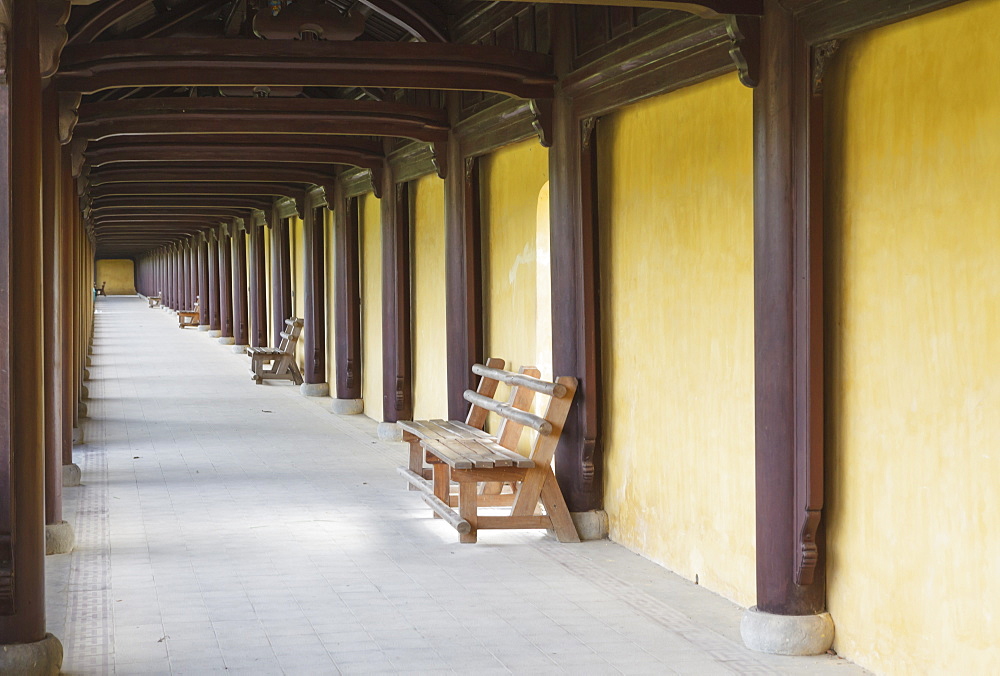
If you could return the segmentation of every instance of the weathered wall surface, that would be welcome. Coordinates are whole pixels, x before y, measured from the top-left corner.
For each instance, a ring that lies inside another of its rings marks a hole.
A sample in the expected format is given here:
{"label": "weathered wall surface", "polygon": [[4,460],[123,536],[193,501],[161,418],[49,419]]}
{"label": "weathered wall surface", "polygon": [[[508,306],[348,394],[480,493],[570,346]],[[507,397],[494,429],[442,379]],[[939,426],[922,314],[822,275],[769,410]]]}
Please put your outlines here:
{"label": "weathered wall surface", "polygon": [[606,468],[606,502],[612,539],[741,604],[752,605],[755,599],[754,385],[753,341],[752,94],[732,74],[626,108],[600,121],[598,129],[600,225]]}
{"label": "weathered wall surface", "polygon": [[411,184],[411,280],[414,419],[447,419],[447,358],[445,260],[444,181],[433,175],[428,175]]}
{"label": "weathered wall surface", "polygon": [[827,226],[828,396],[827,402],[829,606],[837,625],[835,648],[839,653],[881,673],[993,674],[1000,660],[1000,456],[1000,199],[996,188],[1000,166],[1000,93],[995,42],[1000,13],[998,0],[975,0],[854,38],[838,54],[826,84],[830,176]]}
{"label": "weathered wall surface", "polygon": [[105,293],[109,295],[136,295],[134,262],[129,259],[105,259],[95,261],[94,282],[99,289],[105,282]]}
{"label": "weathered wall surface", "polygon": [[361,270],[362,360],[362,394],[364,401],[364,414],[377,421],[383,421],[382,384],[382,284],[381,223],[380,202],[371,192],[360,198],[359,223]]}

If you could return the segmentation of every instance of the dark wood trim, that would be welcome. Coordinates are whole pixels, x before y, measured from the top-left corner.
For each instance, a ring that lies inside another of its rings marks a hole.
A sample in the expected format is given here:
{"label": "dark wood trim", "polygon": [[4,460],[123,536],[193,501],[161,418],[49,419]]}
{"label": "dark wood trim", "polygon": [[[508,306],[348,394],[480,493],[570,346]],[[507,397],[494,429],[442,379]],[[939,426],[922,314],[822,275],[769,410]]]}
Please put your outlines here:
{"label": "dark wood trim", "polygon": [[208,230],[206,234],[208,247],[208,266],[209,330],[214,331],[221,330],[222,312],[220,302],[220,274],[219,265],[220,261],[218,236],[216,230]]}
{"label": "dark wood trim", "polygon": [[860,33],[954,5],[965,0],[843,0],[833,3],[822,0],[790,0],[787,6],[795,12],[805,39],[811,45],[835,39],[842,40]]}
{"label": "dark wood trim", "polygon": [[249,345],[248,287],[247,254],[247,234],[245,220],[241,219],[234,223],[232,241],[233,293],[233,337],[237,346]]}
{"label": "dark wood trim", "polygon": [[338,180],[334,186],[333,200],[334,206],[334,232],[335,282],[334,317],[336,372],[336,397],[342,399],[360,399],[362,395],[362,360],[360,282],[360,263],[358,197],[347,197],[342,182]]}
{"label": "dark wood trim", "polygon": [[321,165],[312,164],[297,166],[290,163],[274,163],[257,166],[240,163],[195,163],[138,161],[107,164],[90,170],[85,179],[90,187],[114,183],[154,183],[195,182],[241,182],[262,183],[267,182],[318,185],[332,184],[336,175],[331,169],[323,170]]}
{"label": "dark wood trim", "polygon": [[306,208],[303,220],[304,254],[304,325],[303,330],[304,356],[303,379],[306,384],[326,383],[326,321],[325,222],[326,207],[312,199],[310,207]]}
{"label": "dark wood trim", "polygon": [[[454,127],[456,140],[461,144],[463,162],[468,157],[484,155],[502,147],[538,135],[533,125],[535,116],[531,109],[531,102],[522,100],[506,100],[476,114],[456,122]],[[461,171],[462,161],[454,165],[456,171]]]}
{"label": "dark wood trim", "polygon": [[271,221],[272,225],[271,231],[272,241],[271,249],[272,267],[273,339],[273,345],[278,345],[281,340],[280,332],[284,331],[286,319],[294,315],[291,294],[291,285],[289,216],[279,215],[286,212],[276,201],[272,209]]}
{"label": "dark wood trim", "polygon": [[[393,174],[399,182],[406,182],[414,180],[429,174],[436,173],[440,176],[446,175],[447,157],[441,157],[436,150],[434,144],[413,142],[401,145],[393,150],[387,158]],[[447,143],[437,145],[441,152],[447,153]]]}
{"label": "dark wood trim", "polygon": [[384,173],[383,197],[381,203],[382,261],[382,347],[383,369],[383,419],[387,422],[412,419],[413,404],[412,387],[412,358],[410,324],[409,197],[408,183],[395,183],[390,167]]}
{"label": "dark wood trim", "polygon": [[249,222],[250,244],[249,290],[250,323],[249,346],[254,347],[268,346],[266,274],[265,267],[266,263],[264,237],[266,236],[265,226],[260,213],[255,211]]}
{"label": "dark wood trim", "polygon": [[761,83],[754,91],[754,246],[757,581],[757,607],[764,612],[789,615],[815,614],[825,609],[825,566],[822,547],[823,425],[822,262],[822,197],[823,151],[822,98],[812,93],[812,52],[796,20],[777,0],[767,0],[762,28]]}

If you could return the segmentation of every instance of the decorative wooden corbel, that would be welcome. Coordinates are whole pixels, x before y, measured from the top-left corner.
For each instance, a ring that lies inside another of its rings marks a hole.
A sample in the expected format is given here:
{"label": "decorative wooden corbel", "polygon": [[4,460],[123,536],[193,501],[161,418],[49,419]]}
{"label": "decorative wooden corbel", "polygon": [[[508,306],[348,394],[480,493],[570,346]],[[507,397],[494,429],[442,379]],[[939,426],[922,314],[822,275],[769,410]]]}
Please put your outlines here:
{"label": "decorative wooden corbel", "polygon": [[253,31],[257,36],[271,40],[295,40],[308,34],[318,39],[336,41],[347,41],[356,40],[365,30],[366,18],[363,13],[349,10],[345,15],[324,0],[299,0],[282,8],[276,13],[265,11],[258,11],[253,20]]}
{"label": "decorative wooden corbel", "polygon": [[85,160],[84,152],[87,145],[87,140],[82,138],[72,138],[70,144],[71,173],[75,177],[81,176]]}
{"label": "decorative wooden corbel", "polygon": [[70,14],[71,6],[71,0],[37,0],[39,15],[39,49],[40,71],[41,79],[46,80],[51,77],[58,71],[60,55],[68,40],[68,34],[65,26]]}
{"label": "decorative wooden corbel", "polygon": [[369,175],[372,186],[372,191],[376,198],[381,199],[383,196],[383,189],[384,169],[381,167],[373,168],[369,169]]}
{"label": "decorative wooden corbel", "polygon": [[581,147],[583,151],[588,151],[592,141],[594,130],[596,126],[597,119],[596,115],[582,119],[581,124]]}
{"label": "decorative wooden corbel", "polygon": [[553,124],[553,99],[532,99],[529,103],[529,108],[532,115],[532,126],[539,138],[539,142],[543,147],[548,148],[552,146]]}
{"label": "decorative wooden corbel", "polygon": [[0,85],[5,85],[8,81],[8,34],[11,23],[9,4],[10,0],[0,0]]}
{"label": "decorative wooden corbel", "polygon": [[729,15],[726,19],[726,30],[731,42],[730,55],[737,67],[739,78],[744,85],[751,88],[756,87],[759,82],[760,54],[761,46],[761,16],[745,15]]}
{"label": "decorative wooden corbel", "polygon": [[815,96],[822,93],[826,68],[829,61],[835,55],[839,48],[840,44],[840,40],[831,40],[813,46],[812,79],[812,91]]}
{"label": "decorative wooden corbel", "polygon": [[448,151],[449,145],[447,141],[441,141],[439,142],[433,142],[429,144],[431,156],[431,162],[435,169],[437,176],[442,179],[446,179],[448,172]]}
{"label": "decorative wooden corbel", "polygon": [[471,156],[465,158],[465,166],[464,170],[466,183],[472,181],[473,174],[475,170],[477,158]]}
{"label": "decorative wooden corbel", "polygon": [[70,142],[75,128],[79,118],[79,114],[78,110],[82,100],[82,94],[71,92],[61,92],[58,94],[59,108],[58,118],[59,130],[59,137],[60,143],[64,145]]}

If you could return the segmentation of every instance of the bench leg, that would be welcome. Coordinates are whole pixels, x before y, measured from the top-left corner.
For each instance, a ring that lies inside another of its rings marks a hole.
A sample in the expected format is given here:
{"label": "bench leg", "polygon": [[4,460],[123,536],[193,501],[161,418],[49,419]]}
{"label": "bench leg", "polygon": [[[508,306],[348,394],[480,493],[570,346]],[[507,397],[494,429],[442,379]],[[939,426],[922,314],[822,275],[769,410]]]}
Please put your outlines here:
{"label": "bench leg", "polygon": [[577,543],[581,541],[571,517],[563,496],[556,480],[550,469],[549,469],[542,485],[540,499],[551,522],[557,538],[561,542],[566,543],[570,542]]}
{"label": "bench leg", "polygon": [[[406,440],[409,446],[409,461],[408,466],[409,470],[420,476],[424,476],[423,463],[423,450],[420,444],[420,440],[412,435],[406,435],[413,437]],[[408,484],[410,490],[418,490],[414,485]]]}
{"label": "bench leg", "polygon": [[[450,479],[450,467],[444,463],[433,463],[433,491],[436,497],[446,505],[450,505],[449,498],[451,482]],[[440,518],[439,514],[435,513],[435,518]]]}
{"label": "bench leg", "polygon": [[461,543],[477,543],[478,489],[478,484],[475,482],[459,482],[459,516],[471,525],[469,533],[459,535]]}

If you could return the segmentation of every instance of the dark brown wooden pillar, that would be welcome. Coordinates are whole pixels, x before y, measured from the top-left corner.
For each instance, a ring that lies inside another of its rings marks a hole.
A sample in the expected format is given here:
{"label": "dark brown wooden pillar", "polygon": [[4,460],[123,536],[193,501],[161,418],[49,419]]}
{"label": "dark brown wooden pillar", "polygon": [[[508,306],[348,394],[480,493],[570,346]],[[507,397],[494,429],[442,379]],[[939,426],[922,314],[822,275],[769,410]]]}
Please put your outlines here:
{"label": "dark brown wooden pillar", "polygon": [[304,231],[304,325],[303,329],[304,347],[304,360],[302,393],[308,396],[327,396],[329,392],[326,376],[326,307],[325,240],[324,236],[326,205],[324,196],[321,202],[306,206],[303,225]]}
{"label": "dark brown wooden pillar", "polygon": [[232,250],[233,284],[233,330],[234,344],[240,348],[245,348],[248,344],[249,327],[248,310],[247,250],[246,226],[242,221],[233,225]]}
{"label": "dark brown wooden pillar", "polygon": [[197,238],[198,247],[197,251],[198,271],[199,319],[199,330],[209,330],[212,303],[211,299],[209,263],[210,249],[207,233],[202,232]]}
{"label": "dark brown wooden pillar", "polygon": [[73,412],[75,408],[74,385],[74,361],[73,340],[75,309],[76,280],[74,276],[75,266],[75,240],[77,207],[71,170],[69,145],[61,147],[62,162],[60,168],[62,198],[61,207],[59,270],[60,274],[61,318],[59,323],[62,369],[62,461],[63,465],[72,467],[75,476],[68,483],[77,483],[78,469],[74,466],[72,454],[73,444]]}
{"label": "dark brown wooden pillar", "polygon": [[231,344],[233,340],[233,293],[232,260],[232,238],[231,234],[232,224],[222,224],[218,231],[219,285],[220,328],[221,332],[220,343]]}
{"label": "dark brown wooden pillar", "polygon": [[[449,419],[465,419],[469,404],[463,398],[464,390],[475,386],[471,366],[482,361],[484,344],[483,323],[481,234],[479,204],[479,164],[477,158],[464,158],[458,138],[452,137],[449,147],[449,170],[445,185],[446,209],[446,278],[448,363],[447,370]],[[458,99],[453,96],[451,108],[453,117],[457,117]]]}
{"label": "dark brown wooden pillar", "polygon": [[820,518],[823,501],[822,190],[823,164],[822,97],[812,91],[812,53],[792,15],[775,0],[765,0],[759,85],[754,91],[754,148],[755,198],[754,223],[757,579],[757,606],[761,611],[781,615],[809,615],[825,610],[825,569]]}
{"label": "dark brown wooden pillar", "polygon": [[11,644],[36,643],[45,639],[44,514],[44,455],[43,318],[42,229],[40,195],[42,178],[39,52],[38,5],[33,2],[16,2],[8,4],[10,27],[0,23],[0,32],[6,35],[5,77],[0,78],[0,229],[0,273],[6,282],[0,285],[0,417],[0,645],[0,670],[10,669],[6,661]]}
{"label": "dark brown wooden pillar", "polygon": [[265,226],[254,217],[249,221],[250,245],[249,290],[249,305],[250,327],[249,345],[253,347],[268,346],[267,332],[267,306],[266,273],[265,266],[266,262],[264,238],[266,234]]}
{"label": "dark brown wooden pillar", "polygon": [[194,280],[196,267],[194,259],[195,253],[195,245],[193,237],[185,241],[183,247],[183,278],[184,298],[183,309],[189,311],[193,308],[195,292],[195,284]]}
{"label": "dark brown wooden pillar", "polygon": [[49,86],[44,93],[42,104],[42,247],[43,276],[42,281],[42,310],[44,317],[43,336],[44,410],[45,494],[45,522],[48,526],[62,524],[62,372],[63,368],[59,326],[62,320],[58,262],[60,247],[59,227],[61,150],[58,138],[58,102],[55,87]]}
{"label": "dark brown wooden pillar", "polygon": [[286,319],[294,315],[291,297],[291,280],[289,226],[289,219],[281,215],[277,206],[272,211],[272,301],[274,306],[273,321],[273,334],[274,345],[278,345],[281,339],[280,334],[284,329]]}
{"label": "dark brown wooden pillar", "polygon": [[334,320],[336,359],[336,398],[346,400],[358,400],[362,398],[361,380],[362,358],[361,333],[360,266],[358,198],[346,198],[342,183],[338,180],[334,186],[333,204],[334,214],[334,238],[335,280]]}
{"label": "dark brown wooden pillar", "polygon": [[407,183],[395,183],[391,169],[388,165],[384,171],[383,196],[381,203],[382,262],[382,346],[383,368],[383,418],[385,422],[413,419],[410,314],[409,236],[410,226],[409,191]]}
{"label": "dark brown wooden pillar", "polygon": [[221,318],[219,290],[220,286],[219,253],[218,236],[215,229],[211,229],[206,232],[208,243],[208,281],[209,291],[208,296],[210,301],[209,308],[209,334],[215,338],[221,335]]}
{"label": "dark brown wooden pillar", "polygon": [[[560,96],[553,103],[553,138],[549,166],[552,300],[552,304],[553,372],[559,376],[570,375],[579,378],[579,385],[556,452],[556,475],[570,510],[577,513],[602,508],[602,464],[599,431],[600,422],[598,297],[597,230],[595,202],[596,170],[596,142],[592,121],[580,121],[569,98]],[[566,74],[572,67],[572,10],[568,7],[553,7],[553,45],[558,72]]]}

